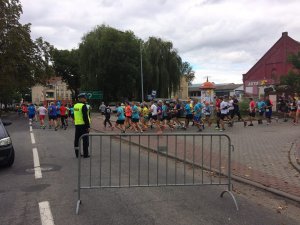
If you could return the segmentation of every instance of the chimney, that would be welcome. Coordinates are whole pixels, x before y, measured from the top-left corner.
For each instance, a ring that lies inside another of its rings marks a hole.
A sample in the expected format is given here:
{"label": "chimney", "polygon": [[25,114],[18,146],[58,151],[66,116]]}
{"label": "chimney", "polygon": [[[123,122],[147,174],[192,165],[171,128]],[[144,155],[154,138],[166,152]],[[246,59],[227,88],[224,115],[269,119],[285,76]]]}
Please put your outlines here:
{"label": "chimney", "polygon": [[282,36],[288,36],[288,32],[282,32]]}

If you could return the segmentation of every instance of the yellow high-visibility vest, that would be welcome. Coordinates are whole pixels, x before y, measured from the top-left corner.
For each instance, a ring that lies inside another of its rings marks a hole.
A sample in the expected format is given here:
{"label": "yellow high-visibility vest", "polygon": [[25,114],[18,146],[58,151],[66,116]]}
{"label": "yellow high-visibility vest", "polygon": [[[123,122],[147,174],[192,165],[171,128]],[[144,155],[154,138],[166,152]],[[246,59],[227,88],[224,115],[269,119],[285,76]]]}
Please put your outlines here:
{"label": "yellow high-visibility vest", "polygon": [[[74,106],[74,121],[75,125],[84,125],[85,123],[83,119],[82,107],[85,105],[82,103],[76,103]],[[89,108],[87,112],[87,113],[89,121],[90,124],[91,121],[89,113]]]}

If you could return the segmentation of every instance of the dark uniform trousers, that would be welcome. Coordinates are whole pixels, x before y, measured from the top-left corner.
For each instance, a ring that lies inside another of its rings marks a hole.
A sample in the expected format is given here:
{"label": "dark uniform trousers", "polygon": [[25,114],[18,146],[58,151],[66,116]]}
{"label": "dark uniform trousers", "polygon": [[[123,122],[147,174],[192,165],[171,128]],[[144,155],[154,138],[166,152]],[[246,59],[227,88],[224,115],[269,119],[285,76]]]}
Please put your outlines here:
{"label": "dark uniform trousers", "polygon": [[[87,134],[88,132],[87,127],[84,125],[75,125],[75,142],[74,140],[75,151],[76,157],[78,157],[79,149],[79,139],[83,134]],[[89,141],[88,136],[84,136],[86,137],[83,137],[83,155],[84,157],[88,157],[89,153],[88,151],[89,145]]]}

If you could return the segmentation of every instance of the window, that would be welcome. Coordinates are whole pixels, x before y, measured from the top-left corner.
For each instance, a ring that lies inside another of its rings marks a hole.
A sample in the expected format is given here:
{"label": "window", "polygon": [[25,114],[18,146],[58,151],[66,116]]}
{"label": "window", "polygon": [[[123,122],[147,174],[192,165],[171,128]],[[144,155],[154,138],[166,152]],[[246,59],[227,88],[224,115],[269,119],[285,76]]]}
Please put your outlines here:
{"label": "window", "polygon": [[46,92],[46,97],[49,98],[54,98],[54,93],[52,92]]}
{"label": "window", "polygon": [[253,91],[253,87],[246,87],[245,90],[246,93],[251,93],[252,95]]}

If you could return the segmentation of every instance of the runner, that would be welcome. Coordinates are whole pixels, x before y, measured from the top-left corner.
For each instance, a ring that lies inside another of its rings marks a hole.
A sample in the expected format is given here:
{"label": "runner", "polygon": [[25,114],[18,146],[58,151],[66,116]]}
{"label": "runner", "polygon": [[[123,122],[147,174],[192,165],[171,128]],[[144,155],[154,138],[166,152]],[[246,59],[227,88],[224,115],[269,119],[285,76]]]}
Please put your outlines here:
{"label": "runner", "polygon": [[288,113],[289,109],[288,106],[288,102],[285,98],[284,100],[284,97],[280,97],[279,100],[279,111],[281,112],[283,119],[284,122],[287,122],[288,121],[287,117],[288,119]]}
{"label": "runner", "polygon": [[104,121],[104,128],[106,129],[107,122],[110,126],[111,130],[113,130],[114,126],[113,128],[112,124],[110,120],[112,110],[111,109],[109,105],[108,104],[104,111],[105,120]]}
{"label": "runner", "polygon": [[[249,110],[249,115],[248,119],[250,122],[250,124],[248,126],[253,126],[253,123],[252,122],[255,117],[255,111],[256,105],[254,100],[252,99],[254,98],[249,98],[250,102],[249,103],[249,107],[248,112]],[[247,122],[248,121],[244,121],[244,126],[247,126]]]}
{"label": "runner", "polygon": [[25,118],[27,118],[28,110],[28,108],[26,104],[23,104],[22,107],[22,112]]}
{"label": "runner", "polygon": [[220,107],[220,118],[221,128],[218,130],[222,132],[223,131],[225,131],[225,126],[224,121],[226,117],[227,117],[229,112],[228,109],[228,104],[223,98],[223,97],[218,98],[221,100]]}
{"label": "runner", "polygon": [[215,106],[216,120],[216,124],[215,128],[216,130],[220,130],[220,119],[221,113],[220,109],[221,99],[219,97],[215,97]]}
{"label": "runner", "polygon": [[190,106],[190,101],[191,103],[190,99],[185,106],[184,109],[186,114],[185,123],[184,127],[182,128],[186,130],[188,128],[190,120],[193,120],[193,115],[192,110]]}
{"label": "runner", "polygon": [[104,120],[105,116],[105,111],[106,107],[104,103],[103,101],[99,107],[99,110]]}
{"label": "runner", "polygon": [[140,113],[137,105],[134,101],[132,104],[132,117],[131,119],[132,125],[135,131],[136,132],[141,131],[139,132],[143,133],[143,131],[139,125]]}
{"label": "runner", "polygon": [[67,129],[67,125],[66,121],[67,117],[67,109],[65,105],[63,103],[60,107],[60,112],[61,124],[61,128],[64,128],[65,131]]}
{"label": "runner", "polygon": [[48,107],[49,123],[49,129],[53,128],[51,127],[54,126],[56,132],[58,127],[57,120],[57,108],[54,103],[55,102],[51,102],[49,107]]}
{"label": "runner", "polygon": [[121,133],[125,133],[125,125],[124,127],[125,118],[124,111],[122,107],[121,108],[121,103],[117,103],[118,108],[117,109],[117,120],[115,126],[117,129],[121,130]]}
{"label": "runner", "polygon": [[273,105],[270,99],[269,100],[269,96],[266,96],[265,98],[266,110],[265,115],[267,119],[267,124],[268,126],[271,122],[272,112],[272,107]]}
{"label": "runner", "polygon": [[262,120],[265,113],[266,105],[265,101],[264,100],[263,96],[262,95],[257,103],[258,115],[258,124],[263,124],[263,121]]}
{"label": "runner", "polygon": [[60,111],[61,103],[60,101],[57,101],[56,104],[57,119],[57,127],[61,126],[60,127],[62,128],[61,119],[61,115]]}
{"label": "runner", "polygon": [[128,128],[132,129],[132,124],[131,120],[132,114],[132,110],[129,102],[127,100],[125,103],[125,128],[128,129]]}
{"label": "runner", "polygon": [[163,123],[163,118],[162,105],[162,101],[160,100],[158,101],[157,110],[157,118],[156,122],[157,128],[157,134],[162,134],[163,131],[165,127]]}
{"label": "runner", "polygon": [[209,127],[210,127],[212,122],[211,121],[211,114],[212,110],[210,105],[209,102],[205,102],[205,105],[203,109],[203,113],[205,116],[204,122],[203,125],[203,129],[204,127],[204,123],[207,122],[208,126]]}
{"label": "runner", "polygon": [[164,126],[168,125],[168,127],[172,130],[174,129],[174,125],[171,121],[172,117],[171,106],[170,108],[170,103],[166,101],[164,101],[164,103],[162,107],[163,120],[163,124]]}
{"label": "runner", "polygon": [[289,115],[292,119],[293,117],[293,124],[296,125],[296,117],[297,107],[297,103],[295,98],[291,96],[289,96],[289,107],[290,113]]}
{"label": "runner", "polygon": [[234,109],[234,100],[232,96],[229,96],[228,107],[228,113],[229,111],[228,115],[230,116],[231,120],[233,120],[235,112]]}
{"label": "runner", "polygon": [[74,122],[74,106],[71,104],[69,107],[69,116],[71,119],[73,124]]}
{"label": "runner", "polygon": [[194,118],[193,116],[194,125],[197,126],[198,130],[198,132],[201,132],[203,127],[203,124],[201,119],[202,115],[203,105],[200,101],[198,103],[195,99],[195,103],[196,103],[194,107]]}
{"label": "runner", "polygon": [[65,119],[66,117],[65,121],[68,128],[69,125],[69,121],[68,123],[70,115],[70,111],[69,104],[66,104],[66,110],[67,108],[66,112],[66,116]]}
{"label": "runner", "polygon": [[183,125],[179,119],[180,119],[182,107],[178,99],[177,98],[176,103],[173,109],[174,116],[173,119],[177,126],[177,128],[183,128]]}
{"label": "runner", "polygon": [[153,100],[151,102],[150,111],[150,115],[149,113],[150,119],[150,125],[151,129],[153,128],[153,124],[156,124],[157,122],[157,107]]}
{"label": "runner", "polygon": [[147,124],[149,120],[149,112],[148,105],[144,102],[142,105],[141,113],[141,117],[140,119],[142,126],[142,128],[144,131],[147,130],[148,126],[148,124]]}
{"label": "runner", "polygon": [[45,121],[44,123],[45,116],[47,112],[47,110],[43,105],[42,103],[39,108],[38,107],[37,111],[39,115],[40,125],[41,128],[45,129]]}
{"label": "runner", "polygon": [[35,107],[33,103],[31,103],[28,108],[29,125],[30,124],[31,125],[34,118],[35,118],[36,112]]}
{"label": "runner", "polygon": [[233,99],[234,113],[232,118],[232,120],[234,116],[237,115],[238,117],[238,121],[243,121],[242,117],[241,116],[239,106],[239,102],[236,95],[235,96],[234,94]]}
{"label": "runner", "polygon": [[234,114],[234,110],[233,99],[230,95],[229,98],[229,99],[230,100],[226,101],[227,99],[225,96],[224,99],[227,103],[227,107],[228,107],[227,111],[227,115],[226,118],[228,122],[228,126],[231,127],[233,126],[233,119],[232,115]]}

